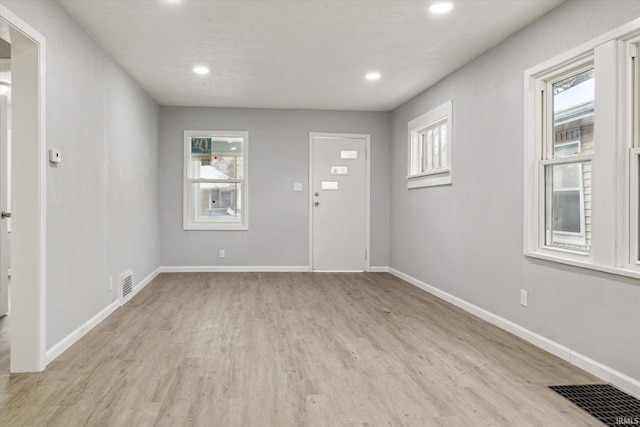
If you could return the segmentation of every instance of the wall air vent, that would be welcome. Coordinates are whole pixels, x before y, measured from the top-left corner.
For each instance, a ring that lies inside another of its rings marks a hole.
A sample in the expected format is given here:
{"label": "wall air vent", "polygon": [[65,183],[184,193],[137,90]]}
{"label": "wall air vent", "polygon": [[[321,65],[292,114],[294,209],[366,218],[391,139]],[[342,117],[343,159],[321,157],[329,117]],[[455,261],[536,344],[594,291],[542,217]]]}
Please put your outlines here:
{"label": "wall air vent", "polygon": [[120,277],[121,293],[120,292],[121,298],[121,305],[128,301],[131,298],[133,289],[133,274],[132,270],[125,271]]}

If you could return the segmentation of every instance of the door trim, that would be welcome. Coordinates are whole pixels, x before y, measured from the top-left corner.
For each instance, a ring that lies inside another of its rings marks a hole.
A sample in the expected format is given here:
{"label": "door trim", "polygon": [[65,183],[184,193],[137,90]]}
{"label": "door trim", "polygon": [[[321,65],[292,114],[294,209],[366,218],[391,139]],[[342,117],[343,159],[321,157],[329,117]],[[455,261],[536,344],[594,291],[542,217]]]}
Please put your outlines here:
{"label": "door trim", "polygon": [[[30,150],[37,155],[35,161],[23,154],[17,155],[18,144],[13,144],[12,157],[15,161],[12,168],[12,182],[23,182],[20,193],[31,193],[33,197],[26,197],[20,201],[24,204],[18,212],[17,203],[12,206],[17,217],[22,218],[22,226],[15,219],[12,223],[12,279],[14,290],[11,294],[12,322],[10,372],[35,372],[44,370],[46,366],[46,217],[46,84],[46,38],[4,6],[0,5],[0,19],[37,48],[37,68],[34,73],[37,83],[34,112],[28,112],[24,119],[36,129],[33,136],[24,140],[25,150]],[[38,177],[34,180],[24,179],[15,173],[20,170],[25,174]],[[18,200],[15,191],[13,199]]]}
{"label": "door trim", "polygon": [[365,236],[365,248],[366,252],[365,267],[365,272],[370,272],[371,260],[370,235],[370,138],[370,134],[333,133],[315,132],[309,132],[309,178],[308,182],[309,238],[309,252],[308,267],[310,272],[314,272],[313,263],[313,210],[312,208],[313,198],[312,194],[313,190],[313,167],[314,163],[313,152],[313,142],[314,138],[328,138],[357,139],[365,141],[365,180],[366,184],[365,195],[365,225],[366,231]]}

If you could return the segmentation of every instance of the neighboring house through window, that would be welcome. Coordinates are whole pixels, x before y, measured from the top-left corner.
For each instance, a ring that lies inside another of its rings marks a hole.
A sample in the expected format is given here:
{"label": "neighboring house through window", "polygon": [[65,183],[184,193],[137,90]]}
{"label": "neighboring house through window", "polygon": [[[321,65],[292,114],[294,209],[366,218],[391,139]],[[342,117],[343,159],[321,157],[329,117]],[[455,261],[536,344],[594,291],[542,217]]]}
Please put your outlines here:
{"label": "neighboring house through window", "polygon": [[184,134],[184,191],[183,228],[197,230],[248,230],[247,217],[247,210],[248,132],[193,131],[187,130]]}

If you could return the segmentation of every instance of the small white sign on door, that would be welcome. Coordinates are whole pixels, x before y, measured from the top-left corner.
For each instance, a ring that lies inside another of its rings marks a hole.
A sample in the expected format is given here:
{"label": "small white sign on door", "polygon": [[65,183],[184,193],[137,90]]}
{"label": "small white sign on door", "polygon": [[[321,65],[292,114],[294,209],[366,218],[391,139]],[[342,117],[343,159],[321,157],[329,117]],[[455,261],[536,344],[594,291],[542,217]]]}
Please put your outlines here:
{"label": "small white sign on door", "polygon": [[346,166],[331,166],[331,174],[334,175],[347,175],[348,173],[348,167]]}
{"label": "small white sign on door", "polygon": [[354,150],[344,150],[342,151],[341,152],[341,159],[357,160],[358,158],[358,151]]}
{"label": "small white sign on door", "polygon": [[321,184],[321,189],[324,190],[338,190],[338,182],[334,181],[322,181]]}

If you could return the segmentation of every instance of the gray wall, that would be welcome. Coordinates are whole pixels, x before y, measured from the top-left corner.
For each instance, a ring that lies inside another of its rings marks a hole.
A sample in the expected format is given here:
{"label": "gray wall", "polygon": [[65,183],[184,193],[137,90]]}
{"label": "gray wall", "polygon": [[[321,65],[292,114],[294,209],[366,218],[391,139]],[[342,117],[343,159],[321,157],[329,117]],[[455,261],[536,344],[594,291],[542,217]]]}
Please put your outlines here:
{"label": "gray wall", "polygon": [[[371,187],[372,191],[371,236],[372,266],[387,266],[389,242],[389,113],[377,113],[212,108],[160,107],[160,226],[162,230],[162,266],[308,266],[309,225],[308,208],[309,132],[364,133],[371,135]],[[249,164],[249,231],[182,231],[183,131],[188,129],[197,130],[231,130],[248,131],[250,143]],[[302,182],[303,192],[292,192],[293,182]],[[226,249],[226,259],[218,259],[218,249]]]}
{"label": "gray wall", "polygon": [[[115,300],[118,277],[126,268],[133,268],[136,283],[153,272],[159,265],[158,195],[157,176],[158,149],[157,145],[158,107],[86,34],[55,1],[2,0],[2,4],[26,22],[46,38],[47,132],[47,147],[61,150],[63,161],[57,167],[47,166],[47,211],[46,344],[49,349]],[[109,276],[114,278],[114,291],[108,292]],[[14,191],[20,191],[19,183],[14,183]]]}
{"label": "gray wall", "polygon": [[[640,281],[528,258],[523,255],[523,159],[524,155],[523,104],[524,70],[640,16],[640,1],[570,1],[421,94],[392,113],[391,214],[391,267],[503,317],[635,378],[640,378],[640,342],[638,338]],[[408,190],[406,186],[407,156],[407,121],[448,100],[453,98],[453,186]],[[529,290],[529,308],[519,306],[520,289]]]}

